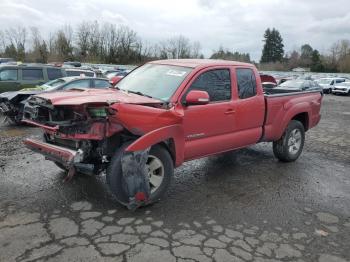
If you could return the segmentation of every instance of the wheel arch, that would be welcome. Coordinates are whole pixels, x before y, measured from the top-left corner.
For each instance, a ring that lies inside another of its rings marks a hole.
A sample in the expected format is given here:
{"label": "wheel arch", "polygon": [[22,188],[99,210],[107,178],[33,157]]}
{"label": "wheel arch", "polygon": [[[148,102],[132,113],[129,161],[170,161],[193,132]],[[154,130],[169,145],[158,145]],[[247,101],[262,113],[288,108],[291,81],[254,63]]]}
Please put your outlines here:
{"label": "wheel arch", "polygon": [[296,120],[302,123],[304,127],[305,133],[309,128],[309,116],[308,112],[301,112],[303,113],[299,113],[294,116],[291,120]]}
{"label": "wheel arch", "polygon": [[171,125],[173,126],[168,126],[157,129],[145,134],[134,141],[126,148],[126,151],[140,151],[158,144],[166,148],[170,154],[174,162],[174,166],[178,166],[182,164],[184,160],[184,140],[183,129],[181,125]]}

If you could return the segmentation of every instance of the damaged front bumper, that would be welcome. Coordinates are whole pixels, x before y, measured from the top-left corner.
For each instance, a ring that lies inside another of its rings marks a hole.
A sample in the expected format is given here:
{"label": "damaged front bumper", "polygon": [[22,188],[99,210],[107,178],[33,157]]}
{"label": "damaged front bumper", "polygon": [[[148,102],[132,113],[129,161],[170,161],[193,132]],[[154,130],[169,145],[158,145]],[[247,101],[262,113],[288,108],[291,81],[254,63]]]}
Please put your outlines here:
{"label": "damaged front bumper", "polygon": [[39,153],[43,155],[48,159],[61,164],[66,168],[69,169],[74,166],[82,162],[84,158],[84,153],[81,149],[77,150],[74,150],[55,145],[47,143],[42,141],[31,139],[25,139],[23,142],[25,146],[35,152]]}

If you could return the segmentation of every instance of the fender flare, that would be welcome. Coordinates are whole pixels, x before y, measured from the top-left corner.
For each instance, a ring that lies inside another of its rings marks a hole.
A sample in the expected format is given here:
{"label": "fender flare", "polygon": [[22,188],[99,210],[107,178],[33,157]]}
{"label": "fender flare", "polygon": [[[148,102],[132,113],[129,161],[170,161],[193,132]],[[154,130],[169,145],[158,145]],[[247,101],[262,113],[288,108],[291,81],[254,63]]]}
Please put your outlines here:
{"label": "fender flare", "polygon": [[[306,113],[308,116],[312,115],[310,113],[309,104],[306,102],[302,102],[288,108],[290,105],[287,103],[284,107],[288,110],[286,114],[284,116],[282,121],[281,128],[278,133],[278,138],[280,138],[283,134],[289,123],[295,116],[302,113]],[[310,123],[310,118],[309,116],[308,119]],[[308,108],[308,110],[305,110],[305,108]]]}
{"label": "fender flare", "polygon": [[129,145],[125,150],[130,152],[133,151],[137,151],[144,150],[154,145],[172,138],[174,141],[174,157],[175,167],[179,166],[183,163],[184,159],[184,133],[182,125],[176,124],[177,125],[166,126],[152,131],[140,137]]}

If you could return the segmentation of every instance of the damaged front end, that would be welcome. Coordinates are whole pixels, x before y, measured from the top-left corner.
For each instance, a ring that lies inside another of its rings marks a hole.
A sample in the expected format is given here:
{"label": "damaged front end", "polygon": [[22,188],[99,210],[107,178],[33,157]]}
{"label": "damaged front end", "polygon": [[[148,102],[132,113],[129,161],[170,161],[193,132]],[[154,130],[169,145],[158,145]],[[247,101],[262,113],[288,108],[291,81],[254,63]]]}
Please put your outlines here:
{"label": "damaged front end", "polygon": [[[43,141],[31,139],[24,139],[25,146],[35,152],[42,154],[45,158],[54,162],[59,166],[68,171],[65,181],[70,180],[77,172],[89,175],[96,175],[107,169],[115,152],[125,143],[136,138],[132,134],[127,131],[117,120],[115,116],[117,113],[115,109],[110,108],[108,104],[88,104],[69,106],[55,106],[47,100],[37,97],[33,97],[28,100],[24,109],[24,115],[23,122],[41,127],[44,130]],[[150,193],[150,188],[145,165],[147,159],[148,151],[140,152],[125,152],[121,160],[123,173],[123,180],[122,184],[124,192],[128,195],[128,200],[122,203],[130,209],[134,210],[138,207],[147,203]]]}
{"label": "damaged front end", "polygon": [[[105,165],[113,153],[111,147],[120,145],[120,138],[118,134],[124,129],[121,125],[110,120],[109,117],[116,112],[108,110],[108,106],[103,104],[68,106],[54,106],[48,101],[39,97],[32,97],[27,102],[24,109],[24,116],[22,121],[29,124],[41,127],[44,131],[44,141],[25,141],[25,145],[34,151],[42,153],[47,158],[63,166],[69,171],[73,166],[76,171],[89,175],[96,174],[105,169]],[[72,151],[74,155],[79,155],[78,159],[72,156]]]}

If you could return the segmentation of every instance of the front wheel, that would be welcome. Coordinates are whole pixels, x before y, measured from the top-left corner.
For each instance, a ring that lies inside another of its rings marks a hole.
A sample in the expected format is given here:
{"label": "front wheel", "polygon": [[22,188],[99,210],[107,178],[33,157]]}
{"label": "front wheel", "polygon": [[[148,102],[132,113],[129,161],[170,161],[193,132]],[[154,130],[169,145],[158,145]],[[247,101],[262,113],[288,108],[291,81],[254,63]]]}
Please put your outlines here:
{"label": "front wheel", "polygon": [[[170,154],[167,149],[160,145],[155,145],[150,150],[146,164],[149,179],[150,187],[150,196],[149,200],[146,204],[151,204],[156,202],[160,200],[167,190],[171,183],[173,176],[174,169],[173,162]],[[124,152],[128,144],[126,144],[119,148],[115,154],[107,170],[106,178],[108,186],[116,198],[119,203],[123,204],[128,203],[129,199],[126,191],[123,186],[123,178],[121,160]]]}
{"label": "front wheel", "polygon": [[303,124],[300,121],[292,120],[288,125],[282,137],[277,141],[273,141],[273,150],[275,157],[284,162],[291,162],[296,160],[300,155],[303,149],[305,138],[305,132]]}

